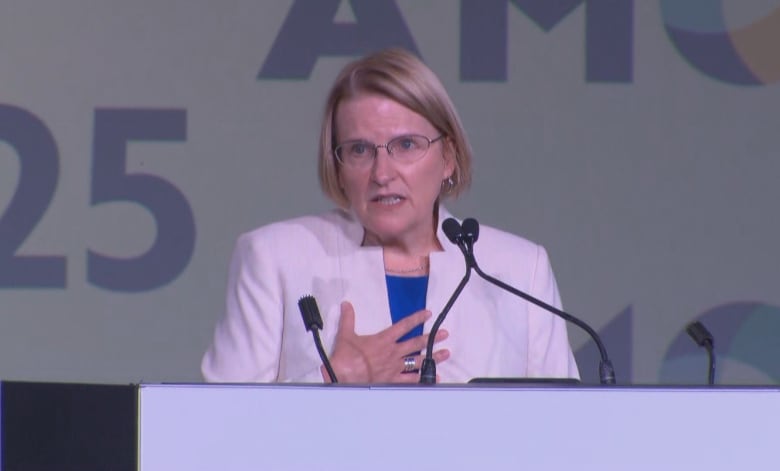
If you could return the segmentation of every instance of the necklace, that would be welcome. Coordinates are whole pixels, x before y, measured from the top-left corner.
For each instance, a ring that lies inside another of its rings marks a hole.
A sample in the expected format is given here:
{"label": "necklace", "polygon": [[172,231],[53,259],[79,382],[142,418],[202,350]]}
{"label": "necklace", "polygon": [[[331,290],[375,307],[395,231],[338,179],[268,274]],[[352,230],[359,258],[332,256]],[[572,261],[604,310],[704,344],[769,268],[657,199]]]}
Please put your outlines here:
{"label": "necklace", "polygon": [[421,257],[421,263],[417,267],[405,269],[398,269],[390,268],[386,266],[384,270],[388,273],[401,274],[405,274],[419,272],[423,272],[427,270],[428,266],[428,257]]}

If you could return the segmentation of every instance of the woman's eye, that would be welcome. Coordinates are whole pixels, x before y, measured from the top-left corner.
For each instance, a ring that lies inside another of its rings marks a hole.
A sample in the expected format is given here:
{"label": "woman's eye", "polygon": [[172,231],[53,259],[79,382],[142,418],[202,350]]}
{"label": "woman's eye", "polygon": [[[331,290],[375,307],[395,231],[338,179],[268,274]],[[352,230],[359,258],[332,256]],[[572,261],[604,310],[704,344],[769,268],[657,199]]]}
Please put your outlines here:
{"label": "woman's eye", "polygon": [[350,154],[357,155],[361,155],[366,153],[367,151],[367,145],[364,143],[356,143],[352,145],[351,145],[349,151],[350,149]]}
{"label": "woman's eye", "polygon": [[407,137],[403,137],[405,138],[401,138],[397,141],[397,145],[398,149],[403,150],[411,150],[415,148],[416,146],[414,139]]}

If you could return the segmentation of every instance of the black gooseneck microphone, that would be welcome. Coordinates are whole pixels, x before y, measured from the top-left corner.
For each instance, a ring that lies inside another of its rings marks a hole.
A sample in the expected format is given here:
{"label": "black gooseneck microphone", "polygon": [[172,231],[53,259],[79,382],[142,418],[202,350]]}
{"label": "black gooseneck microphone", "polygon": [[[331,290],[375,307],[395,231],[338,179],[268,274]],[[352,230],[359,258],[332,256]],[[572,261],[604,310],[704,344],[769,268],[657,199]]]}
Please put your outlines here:
{"label": "black gooseneck microphone", "polygon": [[472,237],[474,239],[469,243],[467,240],[467,248],[470,253],[474,269],[480,277],[501,288],[558,316],[569,322],[574,324],[587,333],[594,341],[600,353],[599,376],[601,384],[616,384],[614,368],[609,358],[605,347],[598,333],[586,323],[578,318],[542,301],[507,284],[483,272],[477,263],[473,253],[473,243],[477,241],[479,230],[479,224],[474,218],[468,218],[463,221],[463,226],[464,238]]}
{"label": "black gooseneck microphone", "polygon": [[332,383],[339,383],[322,344],[319,334],[319,330],[323,329],[323,323],[315,298],[311,295],[305,295],[299,299],[298,306],[305,326],[307,331],[311,331],[313,336],[318,353],[326,369]]}
{"label": "black gooseneck microphone", "polygon": [[687,324],[686,331],[695,343],[706,350],[708,357],[708,385],[714,385],[715,369],[714,340],[712,335],[704,325],[701,322],[697,321]]}
{"label": "black gooseneck microphone", "polygon": [[[426,353],[421,365],[420,384],[436,384],[436,365],[433,356],[434,339],[441,325],[455,301],[462,291],[470,277],[472,265],[473,257],[470,258],[464,251],[466,258],[466,273],[444,307],[436,319],[429,333],[426,349]],[[442,230],[451,242],[462,248],[463,242],[463,232],[459,223],[454,218],[448,218],[442,224]]]}
{"label": "black gooseneck microphone", "polygon": [[[563,311],[540,300],[509,285],[483,272],[476,262],[473,251],[473,247],[479,235],[479,224],[474,218],[468,218],[463,221],[459,235],[455,234],[451,237],[445,228],[445,224],[453,229],[451,231],[456,232],[456,226],[461,226],[453,219],[449,218],[443,222],[443,229],[448,238],[460,248],[466,259],[467,269],[467,276],[472,268],[481,277],[487,281],[572,323],[583,330],[593,339],[597,346],[601,357],[599,368],[600,384],[616,384],[615,375],[613,366],[608,357],[606,349],[597,332],[583,321]],[[432,337],[428,337],[429,346],[432,351]],[[433,328],[430,335],[435,335]],[[454,221],[448,224],[450,220]]]}

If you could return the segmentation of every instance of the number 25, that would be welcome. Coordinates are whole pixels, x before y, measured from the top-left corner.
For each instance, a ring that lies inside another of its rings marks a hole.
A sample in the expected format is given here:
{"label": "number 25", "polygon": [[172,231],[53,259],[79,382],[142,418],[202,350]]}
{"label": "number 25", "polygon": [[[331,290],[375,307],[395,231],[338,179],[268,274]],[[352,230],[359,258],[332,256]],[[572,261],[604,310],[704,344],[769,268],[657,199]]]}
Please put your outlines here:
{"label": "number 25", "polygon": [[[114,291],[137,292],[155,289],[172,281],[186,268],[194,250],[195,240],[195,224],[191,207],[182,192],[168,181],[154,175],[126,173],[127,145],[129,141],[182,141],[186,139],[186,110],[168,109],[96,109],[94,123],[93,160],[91,180],[91,202],[93,206],[109,202],[128,201],[141,205],[153,215],[157,226],[157,235],[151,248],[141,255],[130,258],[117,258],[87,250],[87,279],[91,284]],[[9,144],[17,153],[21,161],[18,185],[5,212],[0,219],[0,288],[64,288],[66,284],[66,257],[52,255],[20,256],[16,252],[44,215],[52,199],[59,175],[59,161],[56,143],[46,125],[33,114],[21,108],[0,104],[0,140]]]}

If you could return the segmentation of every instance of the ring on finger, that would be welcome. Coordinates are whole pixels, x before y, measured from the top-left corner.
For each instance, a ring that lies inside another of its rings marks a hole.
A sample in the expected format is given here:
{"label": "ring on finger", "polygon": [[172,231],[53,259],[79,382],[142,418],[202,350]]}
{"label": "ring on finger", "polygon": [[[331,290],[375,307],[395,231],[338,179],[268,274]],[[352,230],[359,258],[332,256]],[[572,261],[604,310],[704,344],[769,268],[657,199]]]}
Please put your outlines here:
{"label": "ring on finger", "polygon": [[416,365],[416,361],[415,357],[411,356],[404,358],[404,365],[403,372],[405,373],[409,373],[416,370],[417,369]]}

